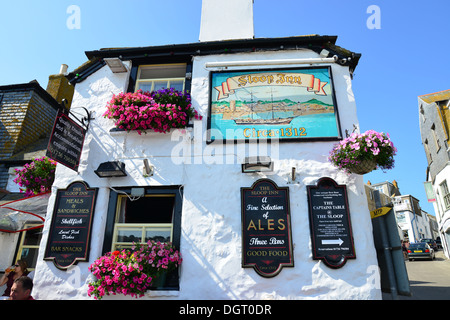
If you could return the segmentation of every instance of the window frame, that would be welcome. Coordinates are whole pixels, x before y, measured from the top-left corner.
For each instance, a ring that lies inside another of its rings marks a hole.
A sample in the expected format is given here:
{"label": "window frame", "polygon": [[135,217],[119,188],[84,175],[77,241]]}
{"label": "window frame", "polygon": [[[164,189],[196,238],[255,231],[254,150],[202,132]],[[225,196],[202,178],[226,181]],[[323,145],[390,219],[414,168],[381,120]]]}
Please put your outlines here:
{"label": "window frame", "polygon": [[152,57],[154,58],[142,59],[137,59],[132,61],[132,64],[128,83],[127,92],[132,93],[136,92],[136,83],[138,79],[139,66],[151,65],[155,65],[160,64],[158,65],[169,64],[185,64],[186,66],[185,84],[184,87],[185,91],[190,92],[191,88],[192,76],[193,63],[191,59],[187,59],[178,57],[173,57],[169,59],[165,58],[158,58]]}
{"label": "window frame", "polygon": [[[132,230],[141,231],[141,239],[140,244],[146,244],[145,238],[146,232],[147,231],[152,228],[157,229],[170,229],[170,242],[174,241],[173,240],[173,224],[175,216],[175,212],[172,214],[172,223],[130,223],[120,222],[121,211],[124,206],[123,201],[126,201],[128,199],[127,195],[119,195],[116,206],[116,214],[113,233],[111,251],[120,250],[125,247],[130,247],[133,245],[128,242],[122,242],[118,241],[118,233],[120,229],[125,229]],[[171,194],[147,194],[143,196],[147,198],[156,197],[171,197],[175,198],[175,195]],[[121,246],[121,248],[117,249],[117,246]],[[174,205],[174,211],[175,209],[175,203]]]}
{"label": "window frame", "polygon": [[450,209],[450,194],[446,179],[439,184],[439,187],[442,194],[441,196],[443,201],[442,201],[444,208],[446,211]]}
{"label": "window frame", "polygon": [[186,74],[187,67],[187,63],[169,63],[165,64],[143,64],[138,66],[134,90],[135,93],[138,90],[141,83],[152,83],[152,86],[150,90],[145,90],[150,92],[154,91],[155,82],[159,82],[166,81],[167,85],[165,88],[170,88],[170,82],[173,81],[183,81],[183,86],[182,90],[183,92],[186,88],[186,75],[183,77],[170,77],[164,78],[144,79],[140,79],[141,73],[143,68],[149,67],[170,66],[181,65],[179,66],[184,65],[185,69],[185,74]]}
{"label": "window frame", "polygon": [[[35,223],[26,223],[24,226],[27,230],[21,232],[19,240],[16,254],[15,261],[22,259],[22,254],[25,248],[26,249],[35,249],[39,251],[41,240],[42,242],[42,236],[43,226],[36,228],[39,224]],[[28,245],[24,244],[25,240],[26,240],[27,236],[32,229],[34,231],[39,230],[40,233],[41,231],[40,239],[37,241],[40,243],[32,245]],[[31,272],[35,270],[35,265],[28,265],[27,269]],[[36,264],[38,259],[38,258],[38,254],[36,257]],[[39,252],[36,253],[39,254]]]}
{"label": "window frame", "polygon": [[[175,186],[142,187],[145,191],[145,195],[150,195],[159,196],[170,195],[175,197],[174,202],[174,209],[172,221],[172,243],[175,248],[181,252],[180,248],[181,230],[181,223],[183,199],[183,186],[177,186]],[[119,197],[125,194],[131,195],[131,191],[132,187],[122,187],[118,188],[110,189],[110,191],[106,221],[104,238],[102,252],[104,254],[111,251],[113,243],[114,230],[119,203]],[[167,281],[161,286],[152,288],[151,290],[179,290],[178,268],[167,275]]]}

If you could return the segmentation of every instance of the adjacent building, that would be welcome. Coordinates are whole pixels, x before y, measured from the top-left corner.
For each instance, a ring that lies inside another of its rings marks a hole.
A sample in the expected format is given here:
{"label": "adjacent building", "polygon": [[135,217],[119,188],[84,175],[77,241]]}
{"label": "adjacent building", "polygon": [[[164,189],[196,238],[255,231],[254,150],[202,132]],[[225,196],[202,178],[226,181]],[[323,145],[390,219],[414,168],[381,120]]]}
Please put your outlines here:
{"label": "adjacent building", "polygon": [[448,184],[450,177],[449,132],[450,116],[450,90],[443,91],[424,95],[418,97],[419,119],[419,123],[422,142],[428,163],[425,179],[425,185],[429,201],[434,203],[433,204],[439,229],[439,234],[438,238],[441,240],[445,255],[449,258],[450,256],[449,246],[450,236],[450,196]]}
{"label": "adjacent building", "polygon": [[433,217],[421,209],[418,199],[411,195],[402,195],[397,182],[393,179],[392,183],[388,181],[372,184],[369,180],[366,186],[366,198],[367,196],[370,211],[383,207],[391,207],[394,211],[400,240],[407,242],[419,242],[421,239],[428,238],[436,239],[434,231],[436,227],[433,223]]}
{"label": "adjacent building", "polygon": [[[73,86],[70,86],[65,74],[68,66],[63,65],[59,73],[50,76],[46,90],[35,80],[28,83],[6,85],[0,86],[0,205],[24,198],[24,193],[20,192],[19,186],[13,181],[16,177],[15,169],[20,168],[34,159],[45,156],[48,142],[57,112],[63,99],[67,100],[66,107],[69,108],[73,93]],[[19,232],[14,232],[18,229],[10,228],[13,224],[7,216],[5,210],[0,217],[0,273],[13,264],[21,258],[26,261],[31,272],[35,269],[42,232],[42,228],[36,229],[30,229],[38,224],[36,220],[32,219],[24,221],[23,228],[30,230]],[[4,288],[0,288],[1,295]]]}

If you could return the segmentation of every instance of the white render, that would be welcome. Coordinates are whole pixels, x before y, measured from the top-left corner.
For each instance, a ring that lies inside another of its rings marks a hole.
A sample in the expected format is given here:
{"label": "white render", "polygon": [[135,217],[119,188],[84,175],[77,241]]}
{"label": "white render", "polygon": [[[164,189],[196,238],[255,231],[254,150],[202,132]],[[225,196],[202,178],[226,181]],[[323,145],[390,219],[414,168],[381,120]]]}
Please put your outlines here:
{"label": "white render", "polygon": [[434,210],[437,214],[436,213],[439,223],[439,232],[442,240],[442,244],[444,248],[443,252],[447,258],[450,258],[450,248],[448,248],[447,241],[444,241],[447,239],[450,232],[450,210],[446,210],[443,197],[439,187],[446,179],[448,184],[448,178],[450,175],[450,163],[447,164],[436,176],[435,180],[433,184],[433,189],[436,196],[436,200],[433,204]]}
{"label": "white render", "polygon": [[[373,239],[371,221],[364,189],[363,177],[339,172],[326,160],[334,142],[279,143],[273,150],[269,147],[267,151],[274,161],[274,174],[242,174],[241,165],[244,156],[252,152],[251,147],[238,144],[229,146],[206,145],[204,138],[207,124],[209,84],[209,69],[205,69],[205,63],[211,61],[287,59],[298,58],[319,58],[317,53],[307,50],[287,51],[194,57],[191,92],[193,105],[204,118],[200,121],[194,121],[194,129],[173,131],[169,134],[151,133],[139,135],[134,132],[110,132],[114,122],[102,117],[107,102],[116,94],[126,90],[129,73],[113,74],[106,65],[76,85],[72,108],[85,107],[94,114],[86,137],[78,174],[58,163],[48,209],[34,281],[33,295],[38,299],[92,299],[87,296],[88,283],[92,279],[88,267],[101,254],[110,187],[184,185],[180,251],[183,259],[180,273],[180,291],[150,292],[144,299],[381,299],[381,293],[377,259]],[[289,186],[295,267],[285,267],[275,278],[262,278],[251,268],[241,268],[241,210],[240,187],[249,187],[262,176],[271,179],[280,187]],[[57,189],[65,188],[72,182],[81,180],[99,189],[94,216],[89,262],[81,262],[67,271],[58,270],[52,262],[43,260]],[[322,177],[332,177],[337,183],[347,185],[348,196],[356,256],[339,269],[330,269],[322,261],[312,259],[306,186],[314,184]],[[351,133],[354,124],[358,125],[355,102],[348,67],[331,64],[342,134],[348,129]],[[128,176],[121,178],[101,179],[93,172],[101,162],[119,159],[125,163]],[[142,164],[145,157],[156,169],[152,177],[142,177]],[[292,166],[296,168],[296,183],[289,183]],[[123,299],[129,296],[111,296],[103,299]]]}

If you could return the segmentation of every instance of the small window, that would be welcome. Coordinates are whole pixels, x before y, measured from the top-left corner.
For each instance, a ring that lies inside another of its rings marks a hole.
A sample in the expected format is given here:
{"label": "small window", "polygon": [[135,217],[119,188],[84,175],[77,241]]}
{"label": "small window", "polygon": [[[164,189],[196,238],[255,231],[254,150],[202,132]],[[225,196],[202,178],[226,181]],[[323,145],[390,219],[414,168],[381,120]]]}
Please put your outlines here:
{"label": "small window", "polygon": [[437,152],[440,150],[440,143],[438,137],[436,133],[435,124],[433,123],[431,127],[431,130],[435,144]]}
{"label": "small window", "polygon": [[[42,227],[39,228],[31,229],[22,232],[22,235],[20,240],[19,247],[17,254],[16,261],[21,259],[27,262],[28,270],[32,271],[35,269],[37,261],[42,233]],[[31,224],[26,224],[24,228],[32,228],[37,225]]]}
{"label": "small window", "polygon": [[[126,194],[131,195],[131,187],[118,188],[110,191],[110,195],[103,247],[103,253],[132,247],[134,242],[146,243],[148,240],[152,240],[164,242],[170,241],[178,251],[180,250],[181,224],[183,190],[182,186],[172,186],[168,187],[145,187],[145,192],[143,196],[136,200],[132,201]],[[168,274],[157,283],[152,286],[151,290],[179,290],[179,283],[178,268]]]}
{"label": "small window", "polygon": [[147,195],[132,202],[127,196],[120,196],[118,200],[118,208],[114,230],[112,251],[119,250],[132,247],[133,243],[146,243],[150,240],[165,242],[173,242],[173,219],[175,196],[170,194],[168,195]]}
{"label": "small window", "polygon": [[444,180],[440,185],[440,187],[444,204],[445,208],[445,210],[449,210],[450,208],[450,195],[446,180]]}
{"label": "small window", "polygon": [[186,64],[166,64],[162,65],[145,65],[139,67],[137,79],[136,84],[136,90],[150,91],[155,91],[166,88],[174,88],[175,90],[182,91],[185,89]]}
{"label": "small window", "polygon": [[428,164],[431,164],[432,160],[433,161],[429,146],[428,141],[428,140],[427,138],[424,142],[424,146],[426,155],[427,156]]}

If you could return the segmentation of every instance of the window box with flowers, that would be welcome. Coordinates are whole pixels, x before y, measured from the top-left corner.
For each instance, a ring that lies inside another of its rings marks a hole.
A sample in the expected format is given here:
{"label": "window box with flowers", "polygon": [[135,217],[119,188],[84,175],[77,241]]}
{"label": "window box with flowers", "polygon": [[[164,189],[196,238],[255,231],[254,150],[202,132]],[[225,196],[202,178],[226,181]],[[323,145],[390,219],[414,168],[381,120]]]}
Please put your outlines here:
{"label": "window box with flowers", "polygon": [[339,169],[347,173],[362,174],[368,173],[376,169],[388,170],[394,168],[394,160],[397,150],[390,139],[389,134],[385,133],[379,133],[373,130],[369,130],[361,134],[353,133],[347,138],[336,144],[330,153],[328,160]]}
{"label": "window box with flowers", "polygon": [[137,244],[130,249],[126,249],[110,252],[98,258],[89,268],[95,278],[93,282],[89,283],[88,291],[88,295],[100,300],[107,295],[117,295],[115,294],[129,295],[136,298],[144,296],[146,292],[161,278],[181,265],[182,259],[178,251],[169,243],[164,243],[151,241],[146,244]]}
{"label": "window box with flowers", "polygon": [[133,131],[137,131],[139,135],[143,132],[151,131],[163,133],[167,133],[172,129],[186,128],[191,118],[199,119],[203,119],[192,106],[190,94],[170,88],[149,92],[143,92],[141,89],[134,93],[121,93],[113,96],[106,106],[107,110],[102,116],[114,120],[116,128],[120,130]]}

